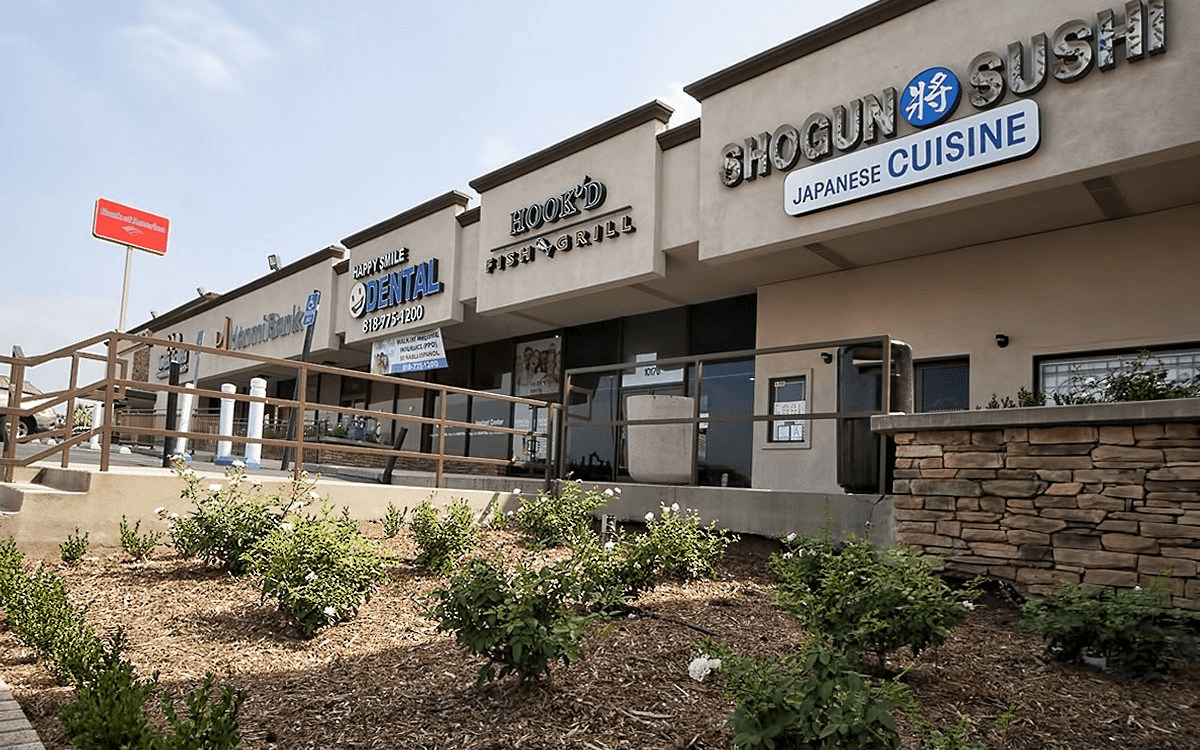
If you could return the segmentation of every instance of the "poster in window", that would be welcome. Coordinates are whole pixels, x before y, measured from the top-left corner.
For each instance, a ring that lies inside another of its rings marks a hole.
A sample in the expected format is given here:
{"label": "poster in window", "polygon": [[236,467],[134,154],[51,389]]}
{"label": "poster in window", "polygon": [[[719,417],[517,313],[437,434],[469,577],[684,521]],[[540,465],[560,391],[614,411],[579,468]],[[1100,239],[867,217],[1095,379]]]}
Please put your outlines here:
{"label": "poster in window", "polygon": [[771,380],[771,396],[770,412],[773,417],[785,417],[770,421],[770,430],[769,441],[776,443],[803,443],[806,439],[806,420],[794,419],[807,413],[807,378],[802,376]]}
{"label": "poster in window", "polygon": [[515,360],[515,396],[553,396],[559,394],[561,387],[561,348],[558,336],[544,339],[522,342],[516,345]]}

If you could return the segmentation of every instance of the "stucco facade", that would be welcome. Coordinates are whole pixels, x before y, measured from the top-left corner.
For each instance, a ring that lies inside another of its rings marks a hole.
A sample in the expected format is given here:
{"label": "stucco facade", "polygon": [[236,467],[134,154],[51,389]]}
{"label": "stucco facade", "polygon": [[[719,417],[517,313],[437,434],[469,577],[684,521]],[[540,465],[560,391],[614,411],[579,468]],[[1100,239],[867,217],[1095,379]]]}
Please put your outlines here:
{"label": "stucco facade", "polygon": [[[381,341],[435,335],[446,363],[415,372],[440,382],[522,395],[522,352],[541,354],[542,390],[577,368],[790,346],[887,334],[910,345],[916,362],[952,366],[959,408],[974,408],[1023,388],[1039,391],[1039,363],[1058,358],[1153,348],[1190,352],[1200,349],[1200,298],[1193,292],[1200,265],[1200,87],[1200,4],[1175,0],[1106,5],[1103,0],[998,3],[981,0],[885,0],[692,84],[685,89],[702,103],[700,121],[674,123],[669,106],[654,101],[470,182],[477,199],[456,190],[411,208],[233,292],[179,308],[136,329],[210,344],[273,313],[287,315],[314,289],[323,291],[312,360],[365,370],[378,366]],[[699,457],[713,466],[697,482],[837,493],[838,426],[831,420],[797,424],[797,415],[839,411],[841,374],[834,353],[811,350],[745,356],[707,369],[713,382],[698,406],[698,414],[780,415],[792,420],[703,425]],[[648,392],[695,396],[694,365],[679,363],[644,376],[633,370],[593,376],[575,408],[576,427],[622,420],[627,396]],[[627,460],[619,434],[609,445],[568,436],[563,462],[624,478]],[[199,363],[201,384],[245,383],[258,369],[213,355]],[[242,350],[280,357],[299,357],[304,332],[236,339]],[[910,114],[940,105],[938,67],[957,82],[959,102],[939,121],[909,122]],[[363,396],[372,409],[399,408],[399,397]],[[484,424],[498,415],[472,415],[465,404],[462,419]],[[487,443],[497,457],[522,453]],[[780,402],[785,387],[803,395]]]}

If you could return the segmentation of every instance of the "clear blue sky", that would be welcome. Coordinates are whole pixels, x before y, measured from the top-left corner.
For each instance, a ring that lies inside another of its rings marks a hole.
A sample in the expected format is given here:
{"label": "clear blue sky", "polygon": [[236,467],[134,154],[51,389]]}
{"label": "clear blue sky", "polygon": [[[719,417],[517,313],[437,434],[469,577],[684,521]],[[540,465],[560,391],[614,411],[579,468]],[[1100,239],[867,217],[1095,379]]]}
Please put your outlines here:
{"label": "clear blue sky", "polygon": [[758,7],[740,1],[464,2],[345,0],[4,0],[0,13],[0,173],[3,177],[3,271],[0,275],[0,352],[20,343],[27,355],[44,353],[118,326],[125,248],[90,237],[93,203],[100,196],[170,218],[170,245],[165,258],[135,251],[126,324],[133,326],[196,296],[196,287],[225,292],[267,272],[265,256],[273,251],[287,263],[453,188],[469,193],[469,180],[658,97],[676,108],[673,126],[699,115],[699,107],[680,87],[867,4],[867,0],[798,1]]}

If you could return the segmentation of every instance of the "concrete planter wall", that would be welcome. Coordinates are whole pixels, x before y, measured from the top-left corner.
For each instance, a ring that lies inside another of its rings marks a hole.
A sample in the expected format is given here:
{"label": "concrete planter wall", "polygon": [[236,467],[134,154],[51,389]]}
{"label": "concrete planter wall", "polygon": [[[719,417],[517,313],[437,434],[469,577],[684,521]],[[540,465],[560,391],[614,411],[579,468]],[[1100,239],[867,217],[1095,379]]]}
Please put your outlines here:
{"label": "concrete planter wall", "polygon": [[1148,584],[1160,571],[1169,571],[1174,604],[1200,611],[1200,399],[1170,401],[889,416],[872,420],[875,430],[893,435],[897,445],[893,492],[897,543],[917,546],[947,558],[947,569],[1009,581],[1025,592],[1050,594],[1064,581],[1122,588]]}

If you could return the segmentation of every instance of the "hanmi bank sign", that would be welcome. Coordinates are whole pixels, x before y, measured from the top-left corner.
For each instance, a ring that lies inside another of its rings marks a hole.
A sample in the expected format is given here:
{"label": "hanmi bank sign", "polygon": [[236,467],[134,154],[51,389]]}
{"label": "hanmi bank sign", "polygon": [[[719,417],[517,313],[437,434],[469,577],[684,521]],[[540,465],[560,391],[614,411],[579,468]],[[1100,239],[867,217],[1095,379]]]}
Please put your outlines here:
{"label": "hanmi bank sign", "polygon": [[[721,180],[729,189],[770,175],[773,170],[786,173],[782,206],[788,214],[796,216],[1029,156],[1039,147],[1041,135],[1038,104],[1032,98],[1051,78],[1064,84],[1081,80],[1094,69],[1111,70],[1119,63],[1116,48],[1123,44],[1125,61],[1134,62],[1166,52],[1166,0],[1125,2],[1122,15],[1106,8],[1090,19],[1069,19],[1048,35],[1044,32],[1009,44],[1004,54],[984,50],[967,63],[963,80],[951,68],[935,67],[919,72],[901,90],[890,88],[808,116],[799,127],[788,123],[723,147],[721,155]],[[897,139],[897,115],[918,130],[913,134]],[[980,112],[951,120],[961,100]],[[1008,91],[1023,98],[1007,105],[998,106]],[[802,158],[812,164],[795,170]],[[836,151],[846,155],[831,159]]]}

